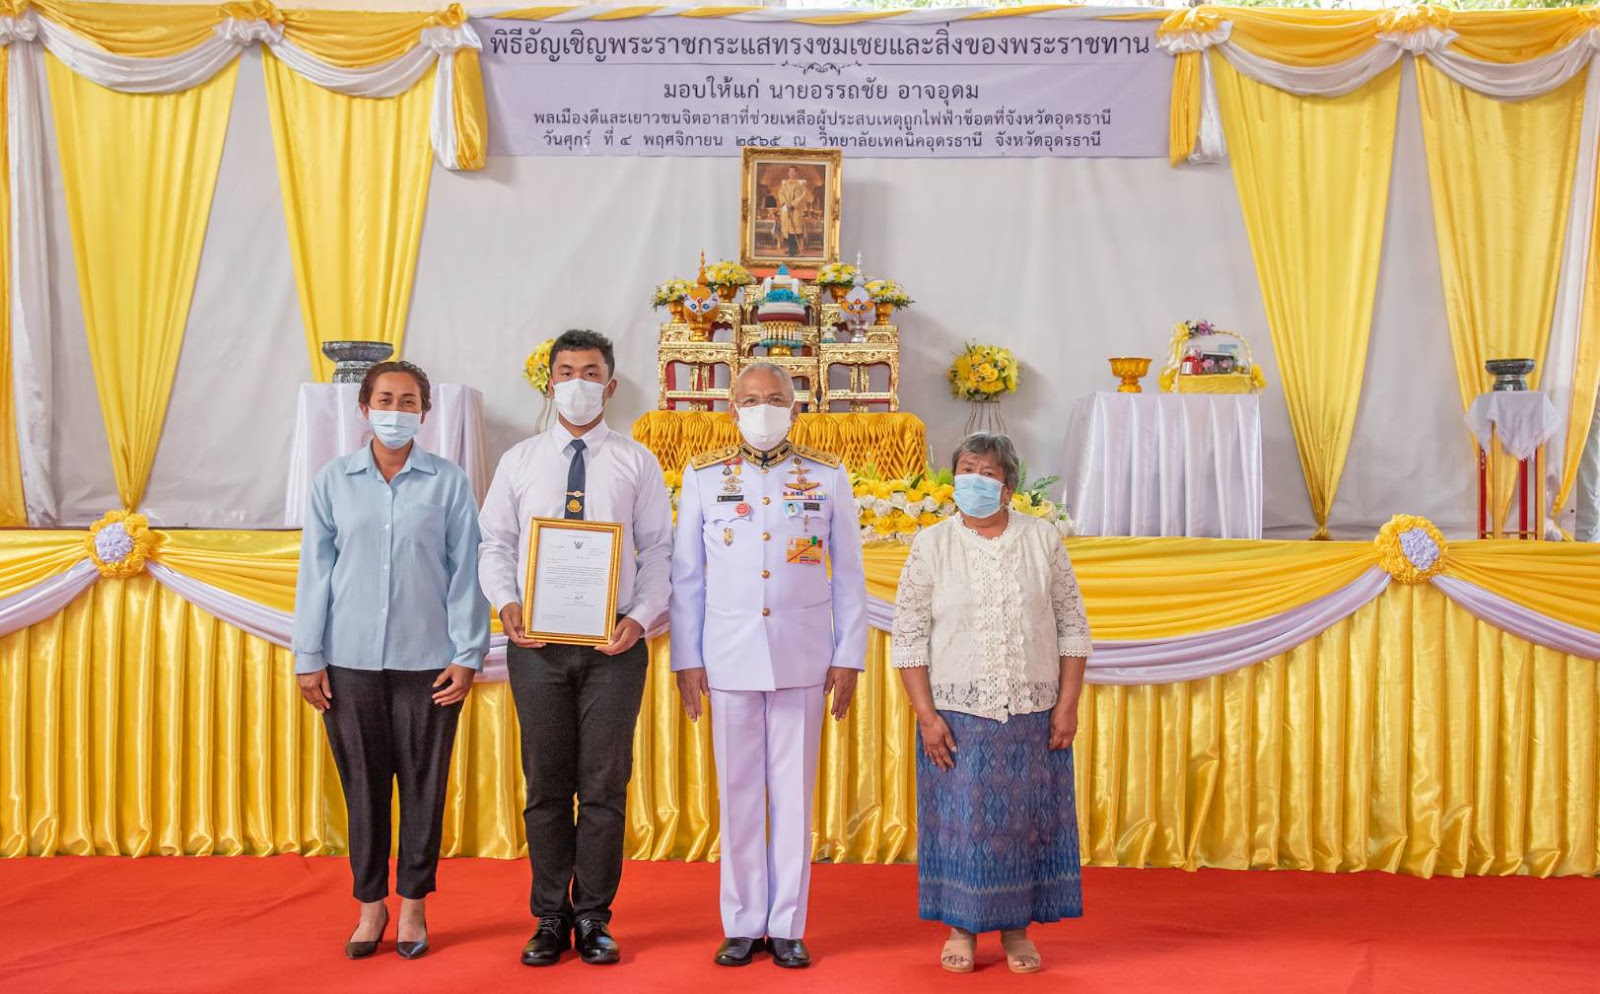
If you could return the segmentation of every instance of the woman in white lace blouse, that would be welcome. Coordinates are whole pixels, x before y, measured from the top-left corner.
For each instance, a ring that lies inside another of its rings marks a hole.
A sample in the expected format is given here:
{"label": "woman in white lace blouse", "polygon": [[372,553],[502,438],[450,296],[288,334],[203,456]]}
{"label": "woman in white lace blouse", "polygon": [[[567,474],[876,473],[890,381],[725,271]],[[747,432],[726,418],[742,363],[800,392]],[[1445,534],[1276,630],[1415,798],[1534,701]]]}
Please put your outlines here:
{"label": "woman in white lace blouse", "polygon": [[1010,970],[1036,972],[1042,963],[1027,926],[1081,916],[1082,905],[1071,746],[1090,639],[1082,598],[1055,524],[1009,509],[1021,468],[1011,441],[1004,435],[979,433],[965,438],[952,459],[958,514],[921,532],[912,545],[899,582],[892,645],[893,656],[917,716],[921,749],[917,764],[919,915],[952,927],[940,957],[944,969],[962,974],[975,968],[976,933],[998,930]]}

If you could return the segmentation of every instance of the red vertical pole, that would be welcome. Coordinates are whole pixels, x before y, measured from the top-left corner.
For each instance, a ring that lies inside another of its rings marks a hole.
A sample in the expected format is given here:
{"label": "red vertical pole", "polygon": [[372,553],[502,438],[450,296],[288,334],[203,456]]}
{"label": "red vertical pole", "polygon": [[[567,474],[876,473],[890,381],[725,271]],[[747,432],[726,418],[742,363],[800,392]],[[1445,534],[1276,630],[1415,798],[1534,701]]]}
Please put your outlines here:
{"label": "red vertical pole", "polygon": [[1479,489],[1478,499],[1479,511],[1480,538],[1487,538],[1489,530],[1488,525],[1487,462],[1486,452],[1481,446],[1478,450]]}
{"label": "red vertical pole", "polygon": [[1529,495],[1528,474],[1528,459],[1520,460],[1518,479],[1519,503],[1519,538],[1524,539],[1528,538],[1528,519],[1529,515],[1528,500]]}

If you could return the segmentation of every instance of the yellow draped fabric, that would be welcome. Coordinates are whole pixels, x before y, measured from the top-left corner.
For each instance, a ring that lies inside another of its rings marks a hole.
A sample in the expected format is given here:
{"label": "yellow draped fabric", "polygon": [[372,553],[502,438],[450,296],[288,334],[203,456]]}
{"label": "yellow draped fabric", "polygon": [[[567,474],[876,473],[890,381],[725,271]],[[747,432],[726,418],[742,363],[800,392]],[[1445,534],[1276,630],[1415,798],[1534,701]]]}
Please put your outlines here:
{"label": "yellow draped fabric", "polygon": [[[871,467],[879,476],[890,479],[909,477],[925,471],[929,460],[924,422],[911,413],[805,413],[798,415],[791,438],[795,443],[839,455],[851,470],[864,471]],[[649,411],[635,421],[632,436],[655,454],[665,471],[679,472],[694,455],[740,442],[737,426],[727,412]]]}
{"label": "yellow draped fabric", "polygon": [[486,164],[488,137],[488,115],[478,50],[464,48],[453,56],[456,77],[453,113],[457,137],[456,152],[458,165],[461,170],[482,170]]}
{"label": "yellow draped fabric", "polygon": [[[1545,96],[1514,102],[1479,95],[1459,85],[1422,61],[1416,68],[1445,300],[1463,409],[1490,384],[1484,360],[1512,357],[1542,358],[1546,355],[1568,215],[1586,79],[1582,73]],[[1491,505],[1499,521],[1509,505],[1512,467],[1507,459]],[[1537,387],[1543,364],[1529,380]]]}
{"label": "yellow draped fabric", "polygon": [[87,532],[69,531],[8,530],[0,532],[0,600],[23,592],[43,581],[61,573],[88,557],[85,545]]}
{"label": "yellow draped fabric", "polygon": [[1288,409],[1319,538],[1323,539],[1348,452],[1362,386],[1381,254],[1398,105],[1400,67],[1395,66],[1363,88],[1337,99],[1301,98],[1243,77],[1220,54],[1209,55],[1238,191],[1261,288]]}
{"label": "yellow draped fabric", "polygon": [[[1067,542],[1092,629],[1100,641],[1140,641],[1187,636],[1260,621],[1297,608],[1342,589],[1379,563],[1380,552],[1371,542],[1322,543],[1163,538],[1079,538]],[[1592,631],[1600,631],[1600,555],[1591,544],[1467,541],[1448,546],[1444,575],[1468,581],[1529,610]],[[277,611],[292,612],[300,538],[297,532],[158,530],[151,560],[193,579]],[[0,531],[0,598],[15,595],[87,558],[83,531]],[[892,602],[908,547],[897,544],[870,544],[863,553],[868,594]]]}
{"label": "yellow draped fabric", "polygon": [[[26,510],[21,473],[19,443],[17,434],[11,371],[9,286],[10,262],[9,223],[0,224],[0,527],[21,527],[27,524]],[[6,115],[0,113],[0,220],[10,217],[7,124]],[[9,48],[0,48],[0,107],[6,107]]]}
{"label": "yellow draped fabric", "polygon": [[1444,575],[1470,582],[1529,610],[1581,628],[1600,631],[1600,566],[1590,543],[1554,542],[1525,542],[1514,540],[1483,540],[1450,545]]}
{"label": "yellow draped fabric", "polygon": [[144,58],[168,57],[182,53],[208,40],[222,17],[220,7],[203,5],[88,2],[84,0],[31,0],[31,5],[41,15],[114,54]]}
{"label": "yellow draped fabric", "polygon": [[73,73],[51,55],[46,63],[87,337],[119,495],[127,509],[138,509],[156,453],[185,329],[232,102],[238,61],[192,90],[171,94],[123,94],[104,89]]}
{"label": "yellow draped fabric", "polygon": [[401,353],[431,175],[430,128],[434,70],[401,96],[385,99],[355,98],[325,90],[294,73],[268,52],[263,55],[263,64],[291,252],[313,372],[318,382],[330,381],[334,365],[320,352],[323,342],[342,339],[376,340],[392,344]]}
{"label": "yellow draped fabric", "polygon": [[454,11],[437,14],[407,11],[311,10],[286,10],[282,12],[286,36],[321,60],[348,68],[368,67],[397,58],[418,46],[421,30],[446,20],[455,25],[462,20],[458,6]]}
{"label": "yellow draped fabric", "polygon": [[301,541],[299,532],[250,532],[218,530],[176,530],[163,532],[153,559],[186,576],[275,610],[293,613]]}
{"label": "yellow draped fabric", "polygon": [[1451,48],[1464,55],[1494,63],[1516,63],[1546,56],[1579,40],[1595,24],[1591,8],[1461,11],[1429,6],[1363,10],[1244,8],[1203,6],[1167,14],[1160,32],[1210,31],[1227,20],[1232,26],[1228,41],[1252,54],[1292,67],[1324,67],[1344,63],[1367,53],[1378,43],[1380,34],[1403,34],[1429,27],[1456,33]]}
{"label": "yellow draped fabric", "polygon": [[[1190,635],[1259,621],[1298,607],[1348,586],[1378,562],[1371,542],[1247,542],[1211,539],[1085,538],[1066,542],[1096,640],[1137,641]],[[908,548],[900,545],[871,545],[864,554],[868,594],[892,602]],[[1204,576],[1207,582],[1198,585],[1194,578]],[[1592,620],[1600,623],[1600,611]]]}
{"label": "yellow draped fabric", "polygon": [[[1597,867],[1597,695],[1596,664],[1532,646],[1478,623],[1432,588],[1395,585],[1380,599],[1297,650],[1229,675],[1160,687],[1088,687],[1076,746],[1084,861],[1099,865],[1399,871],[1410,874],[1595,874]],[[345,845],[342,801],[319,721],[295,693],[290,654],[214,620],[143,577],[100,583],[55,618],[0,639],[0,854],[333,853]],[[873,632],[856,704],[845,723],[826,723],[815,826],[817,855],[839,861],[904,861],[915,857],[914,727],[882,633]],[[715,858],[717,794],[707,725],[682,718],[668,665],[666,640],[658,639],[635,742],[635,774],[629,793],[627,851],[632,858]],[[523,852],[518,735],[507,685],[476,687],[462,716],[445,813],[444,853],[512,858]]]}
{"label": "yellow draped fabric", "polygon": [[1185,52],[1175,56],[1170,107],[1169,134],[1169,161],[1174,166],[1183,164],[1193,152],[1199,129],[1202,99],[1201,86],[1201,52]]}

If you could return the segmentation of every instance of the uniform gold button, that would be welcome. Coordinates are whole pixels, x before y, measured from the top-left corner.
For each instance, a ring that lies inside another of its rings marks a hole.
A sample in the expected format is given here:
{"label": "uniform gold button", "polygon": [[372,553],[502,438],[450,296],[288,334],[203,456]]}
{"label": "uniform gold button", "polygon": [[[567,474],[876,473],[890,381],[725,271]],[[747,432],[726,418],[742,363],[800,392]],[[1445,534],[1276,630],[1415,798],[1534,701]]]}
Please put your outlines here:
{"label": "uniform gold button", "polygon": [[764,579],[770,578],[770,571],[763,569],[760,576]]}
{"label": "uniform gold button", "polygon": [[762,537],[764,541],[770,540],[770,533],[763,532]]}
{"label": "uniform gold button", "polygon": [[771,501],[770,502],[770,497],[764,496],[762,499],[762,505],[770,505]]}
{"label": "uniform gold button", "polygon": [[769,608],[763,608],[762,615],[765,617],[770,616],[771,612]]}

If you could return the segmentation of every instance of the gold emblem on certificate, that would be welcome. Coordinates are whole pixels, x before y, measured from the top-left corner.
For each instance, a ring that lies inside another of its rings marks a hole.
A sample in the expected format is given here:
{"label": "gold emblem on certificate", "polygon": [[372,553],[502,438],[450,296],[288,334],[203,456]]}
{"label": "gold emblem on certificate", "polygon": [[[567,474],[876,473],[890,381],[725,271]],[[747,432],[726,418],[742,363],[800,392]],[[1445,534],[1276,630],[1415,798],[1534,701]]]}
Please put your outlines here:
{"label": "gold emblem on certificate", "polygon": [[602,645],[613,639],[624,528],[620,523],[534,517],[530,519],[523,603],[524,627],[529,637],[540,642],[583,645]]}

